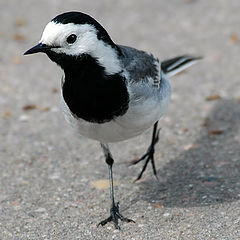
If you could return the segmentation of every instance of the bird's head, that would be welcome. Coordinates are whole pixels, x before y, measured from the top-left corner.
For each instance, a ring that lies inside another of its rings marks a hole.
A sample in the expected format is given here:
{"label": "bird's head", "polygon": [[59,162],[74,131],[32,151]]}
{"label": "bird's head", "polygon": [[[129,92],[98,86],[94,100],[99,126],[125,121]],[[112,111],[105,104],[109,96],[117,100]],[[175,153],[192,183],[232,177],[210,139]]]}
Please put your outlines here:
{"label": "bird's head", "polygon": [[94,19],[89,15],[79,12],[66,12],[55,17],[46,25],[39,43],[24,53],[24,55],[32,54],[40,52],[46,53],[52,61],[54,61],[64,69],[65,65],[73,61],[76,61],[83,56],[88,55],[95,59],[105,70],[109,75],[120,71],[120,66],[118,58],[120,50],[117,46],[111,39],[106,30]]}

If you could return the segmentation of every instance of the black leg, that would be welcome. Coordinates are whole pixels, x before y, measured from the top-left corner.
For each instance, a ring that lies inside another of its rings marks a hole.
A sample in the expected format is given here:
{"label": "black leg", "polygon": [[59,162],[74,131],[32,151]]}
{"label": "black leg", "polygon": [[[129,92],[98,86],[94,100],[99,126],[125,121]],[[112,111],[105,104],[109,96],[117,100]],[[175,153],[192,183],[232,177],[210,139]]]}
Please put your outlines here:
{"label": "black leg", "polygon": [[113,221],[114,225],[116,229],[120,229],[119,225],[118,224],[118,219],[122,220],[120,221],[130,222],[134,222],[133,220],[126,218],[121,215],[119,211],[119,203],[115,204],[114,196],[113,179],[112,168],[114,161],[112,157],[111,153],[107,144],[100,143],[103,150],[105,157],[106,163],[108,164],[109,172],[110,190],[111,203],[110,212],[110,216],[106,219],[100,222],[97,226],[102,225],[102,226],[108,223],[109,222]]}
{"label": "black leg", "polygon": [[133,162],[131,163],[134,164],[134,165],[145,159],[145,162],[142,169],[140,173],[135,181],[140,180],[142,176],[150,160],[152,166],[153,172],[156,178],[158,179],[157,174],[154,158],[154,154],[155,150],[154,148],[156,143],[157,143],[159,139],[159,135],[160,129],[158,130],[157,131],[158,121],[154,124],[153,129],[152,138],[151,143],[146,153],[140,158]]}

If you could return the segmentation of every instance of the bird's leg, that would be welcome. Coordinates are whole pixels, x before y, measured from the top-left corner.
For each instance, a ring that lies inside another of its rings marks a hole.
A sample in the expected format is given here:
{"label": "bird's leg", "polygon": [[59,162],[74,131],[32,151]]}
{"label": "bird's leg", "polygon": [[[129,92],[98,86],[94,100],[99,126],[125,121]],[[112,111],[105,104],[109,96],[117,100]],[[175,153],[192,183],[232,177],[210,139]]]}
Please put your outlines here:
{"label": "bird's leg", "polygon": [[150,160],[152,165],[153,173],[158,180],[157,173],[154,160],[154,154],[155,148],[154,150],[155,145],[158,141],[159,139],[159,135],[160,129],[157,130],[158,122],[158,120],[154,125],[153,127],[152,140],[150,145],[147,151],[142,157],[138,159],[131,163],[134,165],[138,163],[143,160],[145,160],[145,162],[142,169],[140,173],[135,181],[141,179],[142,175],[146,169],[146,168],[148,164]]}
{"label": "bird's leg", "polygon": [[109,222],[113,221],[115,228],[120,230],[120,228],[118,224],[118,219],[122,220],[120,221],[130,222],[134,222],[133,220],[126,218],[121,215],[119,211],[119,203],[116,204],[114,198],[113,176],[112,172],[112,168],[114,161],[112,157],[111,153],[107,144],[100,143],[103,150],[105,156],[105,160],[108,165],[109,171],[110,190],[111,205],[110,210],[110,216],[106,219],[100,222],[97,226],[102,225],[102,226],[108,223]]}

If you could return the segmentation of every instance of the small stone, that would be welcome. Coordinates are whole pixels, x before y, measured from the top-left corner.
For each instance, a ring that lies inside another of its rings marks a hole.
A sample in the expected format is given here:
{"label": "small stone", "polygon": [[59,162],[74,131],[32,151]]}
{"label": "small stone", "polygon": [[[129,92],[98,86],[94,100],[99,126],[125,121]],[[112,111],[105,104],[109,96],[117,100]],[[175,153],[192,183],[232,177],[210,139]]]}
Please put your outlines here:
{"label": "small stone", "polygon": [[163,216],[165,217],[169,217],[170,215],[170,213],[164,213]]}
{"label": "small stone", "polygon": [[27,122],[29,119],[28,115],[22,115],[19,117],[19,121],[23,122]]}
{"label": "small stone", "polygon": [[52,180],[55,180],[60,178],[60,177],[58,173],[53,173],[55,174],[50,175],[48,178]]}
{"label": "small stone", "polygon": [[34,211],[40,213],[46,212],[46,209],[41,207],[37,209]]}

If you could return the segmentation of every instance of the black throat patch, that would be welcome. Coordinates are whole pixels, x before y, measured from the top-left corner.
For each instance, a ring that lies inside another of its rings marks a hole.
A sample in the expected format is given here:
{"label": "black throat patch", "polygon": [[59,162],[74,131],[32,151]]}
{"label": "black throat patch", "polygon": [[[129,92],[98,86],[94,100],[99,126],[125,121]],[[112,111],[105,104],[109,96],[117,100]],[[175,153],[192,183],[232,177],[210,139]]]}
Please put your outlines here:
{"label": "black throat patch", "polygon": [[128,107],[129,97],[126,85],[125,84],[125,80],[120,74],[106,75],[103,67],[100,66],[94,58],[86,54],[77,57],[68,56],[64,54],[58,54],[53,56],[49,53],[49,57],[63,68],[65,73],[65,80],[62,87],[63,89],[63,97],[73,115],[90,122],[102,123],[110,121],[117,117],[122,115],[127,111]]}

